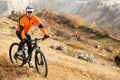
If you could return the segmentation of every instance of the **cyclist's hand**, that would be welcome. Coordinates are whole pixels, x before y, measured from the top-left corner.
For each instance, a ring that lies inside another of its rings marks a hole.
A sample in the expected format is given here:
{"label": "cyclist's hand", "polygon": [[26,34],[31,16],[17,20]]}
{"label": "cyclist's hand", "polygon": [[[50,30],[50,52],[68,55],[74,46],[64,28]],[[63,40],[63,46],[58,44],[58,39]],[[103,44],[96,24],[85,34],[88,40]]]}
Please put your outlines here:
{"label": "cyclist's hand", "polygon": [[45,37],[46,39],[49,38],[49,35],[45,34],[47,35],[44,35],[44,39]]}
{"label": "cyclist's hand", "polygon": [[46,34],[46,36],[45,34],[42,40],[44,40],[50,37],[49,36],[49,35]]}

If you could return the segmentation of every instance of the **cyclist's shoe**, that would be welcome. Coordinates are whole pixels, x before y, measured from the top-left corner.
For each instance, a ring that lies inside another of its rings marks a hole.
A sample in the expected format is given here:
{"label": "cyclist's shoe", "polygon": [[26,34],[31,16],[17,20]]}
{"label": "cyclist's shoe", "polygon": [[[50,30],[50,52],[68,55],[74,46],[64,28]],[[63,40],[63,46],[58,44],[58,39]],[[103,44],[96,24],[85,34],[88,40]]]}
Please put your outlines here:
{"label": "cyclist's shoe", "polygon": [[29,61],[28,63],[30,68],[33,68],[34,66],[32,62],[33,61]]}
{"label": "cyclist's shoe", "polygon": [[23,51],[21,50],[17,52],[18,53],[15,53],[14,57],[16,61],[18,57],[24,58]]}

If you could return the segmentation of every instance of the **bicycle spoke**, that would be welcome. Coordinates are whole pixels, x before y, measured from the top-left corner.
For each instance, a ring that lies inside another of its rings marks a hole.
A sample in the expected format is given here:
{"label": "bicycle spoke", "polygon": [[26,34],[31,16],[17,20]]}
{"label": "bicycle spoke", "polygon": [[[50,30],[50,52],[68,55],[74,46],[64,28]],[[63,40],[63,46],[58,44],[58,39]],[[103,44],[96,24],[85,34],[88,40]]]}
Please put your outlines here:
{"label": "bicycle spoke", "polygon": [[35,60],[37,72],[41,75],[45,77],[47,76],[48,70],[46,60],[43,54],[42,53],[38,53],[37,55],[36,53]]}
{"label": "bicycle spoke", "polygon": [[16,55],[18,47],[18,43],[14,43],[10,46],[9,55],[11,61],[14,65],[18,65],[18,66],[22,64],[23,61],[21,60],[23,60],[21,56],[20,58],[17,54]]}
{"label": "bicycle spoke", "polygon": [[23,58],[21,57],[16,58],[20,60],[23,61]]}

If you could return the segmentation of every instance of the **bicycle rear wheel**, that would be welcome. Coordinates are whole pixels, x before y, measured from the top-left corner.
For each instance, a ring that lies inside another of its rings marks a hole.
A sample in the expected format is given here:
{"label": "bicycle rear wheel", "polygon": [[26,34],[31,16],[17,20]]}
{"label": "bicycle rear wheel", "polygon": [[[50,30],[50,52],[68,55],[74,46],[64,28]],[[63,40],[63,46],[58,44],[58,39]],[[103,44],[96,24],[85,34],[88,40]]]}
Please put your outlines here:
{"label": "bicycle rear wheel", "polygon": [[48,68],[46,60],[44,54],[43,55],[42,51],[37,51],[35,55],[35,65],[38,73],[43,76],[46,77],[47,77],[48,73]]}
{"label": "bicycle rear wheel", "polygon": [[[15,64],[16,66],[20,66],[23,63],[23,58],[19,56],[16,57],[17,52],[19,45],[18,43],[12,43],[9,49],[9,57],[12,64]],[[16,58],[15,57],[16,57]]]}

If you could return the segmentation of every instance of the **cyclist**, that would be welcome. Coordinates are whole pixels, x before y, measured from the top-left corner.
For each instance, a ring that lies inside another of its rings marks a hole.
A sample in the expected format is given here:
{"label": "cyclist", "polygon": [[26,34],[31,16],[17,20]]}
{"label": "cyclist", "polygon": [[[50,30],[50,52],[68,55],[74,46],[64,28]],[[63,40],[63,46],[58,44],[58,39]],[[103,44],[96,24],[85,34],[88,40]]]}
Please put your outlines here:
{"label": "cyclist", "polygon": [[[21,41],[19,45],[18,51],[16,55],[19,56],[21,55],[22,50],[21,50],[23,45],[26,43],[27,43],[28,49],[28,56],[31,52],[31,48],[32,46],[31,45],[31,41],[30,43],[31,38],[29,34],[28,33],[32,27],[33,25],[37,25],[40,29],[44,35],[44,38],[48,38],[49,36],[48,37],[47,32],[44,27],[35,15],[33,15],[33,10],[34,12],[33,6],[27,6],[26,9],[26,14],[24,14],[21,18],[20,16],[19,23],[19,24],[16,29],[16,34],[17,36]],[[28,63],[29,65],[29,67],[33,67],[33,65],[31,59],[30,59]]]}

